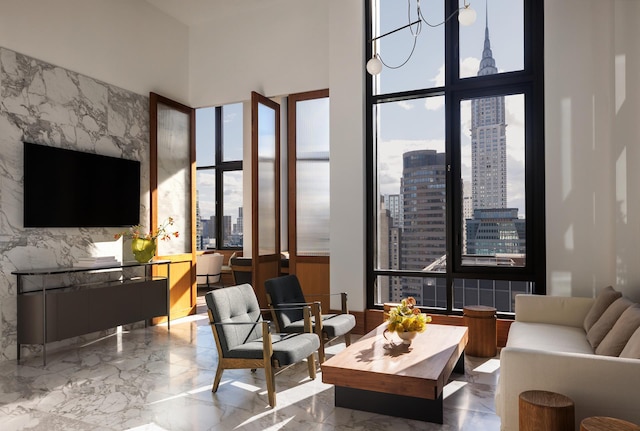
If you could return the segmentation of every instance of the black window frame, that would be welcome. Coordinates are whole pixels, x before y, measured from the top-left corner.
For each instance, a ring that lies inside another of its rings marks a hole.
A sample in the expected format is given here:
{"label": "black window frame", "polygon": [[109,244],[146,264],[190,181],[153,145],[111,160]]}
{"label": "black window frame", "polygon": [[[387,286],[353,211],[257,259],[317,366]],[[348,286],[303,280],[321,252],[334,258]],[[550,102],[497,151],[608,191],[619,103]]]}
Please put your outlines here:
{"label": "black window frame", "polygon": [[215,106],[214,122],[215,121],[214,149],[215,155],[214,165],[196,166],[196,171],[214,170],[215,178],[215,220],[216,250],[242,250],[242,246],[238,247],[225,247],[223,234],[224,226],[224,219],[223,215],[224,203],[224,198],[223,177],[225,172],[236,171],[243,171],[243,160],[224,161],[224,135],[223,106]]}
{"label": "black window frame", "polygon": [[[454,279],[504,280],[533,282],[533,294],[546,294],[546,275],[544,147],[544,3],[536,0],[523,0],[524,16],[524,64],[521,70],[490,75],[459,78],[459,24],[457,19],[451,19],[445,25],[445,86],[384,94],[374,95],[371,75],[362,67],[365,76],[366,202],[367,229],[366,242],[366,287],[367,309],[382,308],[375,301],[376,280],[378,276],[409,276],[446,278],[447,292],[446,314],[459,314],[462,310],[453,310]],[[445,96],[445,148],[448,170],[446,179],[447,223],[447,273],[428,273],[402,270],[376,269],[376,196],[374,105],[383,103],[421,98],[431,96]],[[474,98],[524,93],[525,113],[525,182],[526,188],[525,205],[526,217],[527,259],[524,267],[495,267],[463,266],[461,241],[462,231],[462,191],[460,161],[460,101]],[[372,57],[372,2],[377,0],[365,0],[365,61]],[[445,4],[445,16],[450,16],[459,6],[459,0],[443,0]],[[443,312],[434,308],[433,312]]]}

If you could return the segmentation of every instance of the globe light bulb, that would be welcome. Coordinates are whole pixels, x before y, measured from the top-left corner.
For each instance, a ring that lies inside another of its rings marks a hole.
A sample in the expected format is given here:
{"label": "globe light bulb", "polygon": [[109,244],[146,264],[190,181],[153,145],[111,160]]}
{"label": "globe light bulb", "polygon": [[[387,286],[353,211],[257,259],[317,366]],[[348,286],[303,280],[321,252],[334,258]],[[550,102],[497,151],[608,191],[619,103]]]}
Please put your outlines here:
{"label": "globe light bulb", "polygon": [[382,68],[382,63],[381,61],[376,54],[367,62],[366,67],[367,72],[372,75],[377,75],[381,72]]}
{"label": "globe light bulb", "polygon": [[465,7],[459,11],[458,17],[459,21],[462,26],[468,26],[473,24],[476,20],[476,11],[469,6],[467,6]]}

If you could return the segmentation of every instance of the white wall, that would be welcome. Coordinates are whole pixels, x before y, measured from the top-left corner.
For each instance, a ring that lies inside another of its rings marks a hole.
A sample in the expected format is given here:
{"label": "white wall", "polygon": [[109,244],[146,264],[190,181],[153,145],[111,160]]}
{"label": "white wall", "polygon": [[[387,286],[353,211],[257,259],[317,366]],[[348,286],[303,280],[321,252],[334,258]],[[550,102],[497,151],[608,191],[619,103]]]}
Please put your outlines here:
{"label": "white wall", "polygon": [[635,79],[639,74],[640,51],[637,43],[640,33],[635,24],[640,16],[640,3],[629,0],[546,0],[545,5],[545,58],[546,160],[547,292],[552,295],[592,296],[598,288],[610,284],[616,286],[631,297],[639,298],[640,271],[639,230],[640,206],[635,191],[640,183],[638,140],[638,123],[640,88]]}
{"label": "white wall", "polygon": [[269,97],[326,88],[329,84],[328,76],[329,47],[327,43],[330,28],[328,21],[329,8],[327,2],[314,0],[271,0],[239,12],[236,7],[223,12],[213,21],[191,27],[190,38],[190,82],[192,106],[199,107],[249,100],[251,91],[256,91]]}
{"label": "white wall", "polygon": [[[366,251],[365,246],[365,136],[364,121],[365,117],[364,84],[364,2],[357,0],[330,0],[330,5],[329,64],[330,86],[330,130],[331,181],[330,244],[331,266],[330,280],[332,292],[348,292],[350,309],[359,311],[366,309],[365,266]],[[340,304],[332,303],[332,308],[338,308]]]}
{"label": "white wall", "polygon": [[28,0],[0,0],[0,45],[13,50],[146,96],[151,91],[182,101],[188,101],[188,27],[167,16],[144,1],[118,0]]}

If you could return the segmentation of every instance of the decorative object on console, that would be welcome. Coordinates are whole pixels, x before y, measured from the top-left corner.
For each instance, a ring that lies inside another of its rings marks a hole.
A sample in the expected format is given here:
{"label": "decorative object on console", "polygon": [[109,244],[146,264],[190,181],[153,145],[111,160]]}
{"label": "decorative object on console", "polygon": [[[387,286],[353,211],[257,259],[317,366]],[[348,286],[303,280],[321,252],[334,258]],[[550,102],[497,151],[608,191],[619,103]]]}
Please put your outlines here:
{"label": "decorative object on console", "polygon": [[158,226],[157,230],[144,233],[141,225],[134,225],[127,230],[113,235],[116,240],[122,237],[132,240],[131,247],[135,258],[138,262],[143,263],[149,262],[155,255],[157,247],[157,240],[169,240],[173,237],[179,237],[179,232],[176,231],[170,232],[168,227],[173,225],[174,221],[173,217],[168,217],[165,221]]}
{"label": "decorative object on console", "polygon": [[387,327],[384,332],[397,332],[399,337],[403,340],[403,344],[409,345],[418,332],[423,332],[426,328],[427,323],[431,322],[431,317],[420,311],[416,304],[416,300],[412,296],[402,300],[401,303],[390,310],[387,320]]}
{"label": "decorative object on console", "polygon": [[144,263],[149,262],[155,255],[157,246],[156,239],[132,238],[131,248],[135,259],[140,263]]}
{"label": "decorative object on console", "polygon": [[115,256],[99,256],[97,257],[87,257],[79,258],[77,262],[74,263],[73,267],[84,268],[93,268],[106,267],[120,264],[120,261],[116,260]]}

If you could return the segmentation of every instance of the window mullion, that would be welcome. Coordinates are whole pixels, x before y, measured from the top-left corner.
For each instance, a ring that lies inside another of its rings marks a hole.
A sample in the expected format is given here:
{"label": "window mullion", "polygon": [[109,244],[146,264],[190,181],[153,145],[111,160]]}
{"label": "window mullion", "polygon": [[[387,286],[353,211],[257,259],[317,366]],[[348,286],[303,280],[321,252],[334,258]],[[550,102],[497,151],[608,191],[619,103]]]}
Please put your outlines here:
{"label": "window mullion", "polygon": [[216,184],[215,201],[216,221],[215,225],[216,239],[216,248],[219,249],[223,248],[223,225],[224,221],[223,210],[224,207],[223,202],[224,189],[223,180],[223,172],[221,168],[223,157],[223,129],[224,125],[222,112],[223,108],[219,105],[215,110],[216,133],[215,134],[215,161],[216,167],[215,172]]}

